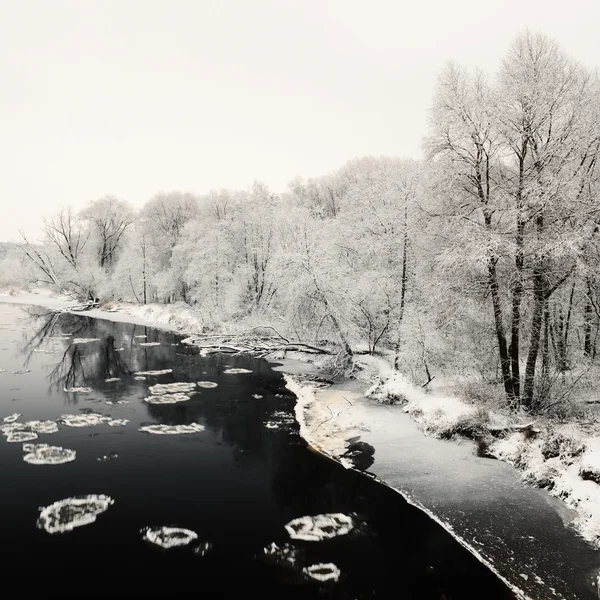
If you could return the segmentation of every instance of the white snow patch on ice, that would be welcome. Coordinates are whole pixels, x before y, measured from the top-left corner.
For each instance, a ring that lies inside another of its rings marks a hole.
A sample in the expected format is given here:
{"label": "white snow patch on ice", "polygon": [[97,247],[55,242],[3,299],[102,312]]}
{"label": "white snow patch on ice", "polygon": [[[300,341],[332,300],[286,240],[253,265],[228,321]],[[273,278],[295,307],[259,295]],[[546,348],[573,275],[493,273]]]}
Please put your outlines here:
{"label": "white snow patch on ice", "polygon": [[165,374],[168,374],[173,372],[173,370],[169,368],[168,369],[143,371],[135,372],[134,375],[139,376],[157,376]]}
{"label": "white snow patch on ice", "polygon": [[158,395],[178,393],[189,393],[195,391],[196,385],[192,382],[176,382],[178,383],[160,384],[156,384],[149,387],[149,390],[152,395]]}
{"label": "white snow patch on ice", "polygon": [[93,495],[72,497],[61,500],[41,509],[41,513],[37,522],[37,527],[45,529],[49,534],[62,533],[84,525],[93,523],[98,515],[106,511],[114,502],[113,498],[103,495]]}
{"label": "white snow patch on ice", "polygon": [[334,563],[318,563],[302,569],[304,574],[313,579],[324,582],[327,581],[338,581],[341,573],[340,569]]}
{"label": "white snow patch on ice", "polygon": [[252,371],[248,369],[242,368],[229,368],[225,370],[224,369],[223,373],[228,374],[245,374],[252,373]]}
{"label": "white snow patch on ice", "polygon": [[167,549],[187,545],[198,538],[197,533],[191,530],[182,528],[170,527],[162,526],[164,527],[147,527],[141,530],[143,538],[147,541]]}
{"label": "white snow patch on ice", "polygon": [[64,388],[64,392],[69,393],[91,393],[91,388],[87,387],[72,387],[70,388]]}
{"label": "white snow patch on ice", "polygon": [[162,424],[143,426],[138,429],[140,431],[152,434],[163,435],[186,434],[198,433],[204,431],[204,426],[194,423],[187,425],[174,425],[174,426]]}
{"label": "white snow patch on ice", "polygon": [[162,344],[159,342],[144,342],[139,344],[139,345],[145,347],[152,347],[159,346]]}
{"label": "white snow patch on ice", "polygon": [[318,541],[339,536],[348,534],[354,527],[354,521],[351,516],[340,513],[326,513],[313,516],[305,516],[297,518],[289,522],[285,527],[291,538],[309,541]]}
{"label": "white snow patch on ice", "polygon": [[174,393],[170,393],[150,396],[144,399],[145,402],[149,404],[172,404],[190,400],[190,396],[185,393],[178,392]]}
{"label": "white snow patch on ice", "polygon": [[45,444],[24,444],[23,447],[24,454],[23,459],[26,463],[37,465],[54,465],[63,464],[75,460],[76,455],[76,451],[58,446],[52,446]]}
{"label": "white snow patch on ice", "polygon": [[105,379],[105,382],[108,383],[120,381],[121,379],[117,377],[112,377],[114,378],[109,378]]}
{"label": "white snow patch on ice", "polygon": [[95,413],[90,413],[86,414],[64,414],[59,418],[59,422],[67,426],[76,428],[85,427],[91,427],[106,423],[112,420],[110,417]]}

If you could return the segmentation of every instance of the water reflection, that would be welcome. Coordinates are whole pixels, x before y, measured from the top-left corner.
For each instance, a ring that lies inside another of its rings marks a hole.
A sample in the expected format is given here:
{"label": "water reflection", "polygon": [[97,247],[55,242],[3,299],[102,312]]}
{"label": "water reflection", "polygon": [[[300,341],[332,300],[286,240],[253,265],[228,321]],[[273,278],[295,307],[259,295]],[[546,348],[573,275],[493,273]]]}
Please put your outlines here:
{"label": "water reflection", "polygon": [[[22,314],[20,352],[32,371],[23,405],[31,414],[26,418],[59,418],[65,401],[85,402],[85,407],[131,421],[124,427],[113,428],[100,424],[92,430],[61,427],[50,442],[76,451],[77,460],[53,467],[33,467],[0,443],[0,465],[9,494],[0,494],[0,526],[6,546],[14,550],[3,563],[7,572],[21,570],[34,563],[40,584],[33,582],[32,590],[69,596],[89,593],[100,595],[187,595],[201,592],[210,597],[239,598],[259,588],[262,598],[484,598],[495,599],[512,597],[505,587],[439,526],[392,491],[355,472],[347,470],[306,450],[293,419],[294,398],[285,387],[283,378],[261,360],[221,355],[200,358],[196,349],[180,344],[180,336],[139,326],[95,320],[82,316],[31,310]],[[39,508],[79,494],[103,494],[115,503],[96,523],[56,537],[34,528]],[[351,532],[317,542],[305,539],[292,540],[285,526],[300,517],[332,513],[350,514],[358,525]],[[211,381],[218,387],[196,389],[189,400],[175,404],[155,405],[143,402],[153,384]],[[167,550],[144,544],[140,531],[163,526],[194,531],[198,536],[198,546]],[[150,435],[137,431],[147,424],[185,425],[202,424],[204,431],[179,435]],[[364,468],[372,458],[372,450],[356,440],[351,450]],[[110,555],[110,577],[94,578],[93,590],[89,585],[90,565],[105,565]],[[136,371],[173,370],[136,381]],[[91,394],[65,394],[64,388],[91,387]],[[59,585],[56,574],[69,565],[69,581]],[[73,337],[100,339],[86,344],[72,344]],[[250,374],[225,374],[228,369],[250,369]],[[0,406],[4,411],[10,400],[1,391]],[[18,336],[2,329],[1,340]],[[127,400],[128,404],[105,405],[105,401]]]}

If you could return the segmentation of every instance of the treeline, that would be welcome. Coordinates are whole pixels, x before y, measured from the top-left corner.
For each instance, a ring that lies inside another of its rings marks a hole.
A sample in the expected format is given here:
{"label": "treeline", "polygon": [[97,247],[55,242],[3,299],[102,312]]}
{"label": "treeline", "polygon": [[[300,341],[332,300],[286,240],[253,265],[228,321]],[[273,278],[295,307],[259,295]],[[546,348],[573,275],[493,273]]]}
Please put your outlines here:
{"label": "treeline", "polygon": [[184,302],[198,307],[208,327],[233,320],[278,325],[286,335],[304,341],[335,340],[345,357],[358,350],[391,352],[396,366],[424,382],[433,371],[478,376],[502,387],[508,405],[540,410],[553,404],[564,392],[565,374],[589,369],[595,359],[600,325],[600,210],[597,160],[600,153],[600,86],[598,76],[573,61],[549,38],[527,33],[518,36],[494,77],[451,65],[441,74],[433,102],[425,159],[419,162],[389,158],[357,158],[330,175],[291,182],[286,192],[276,196],[261,182],[244,191],[216,191],[204,196],[176,192],[156,194],[139,212],[113,196],[97,200],[78,214],[67,208],[45,222],[42,245],[24,240],[21,249],[35,266],[39,281],[89,297],[144,303]]}

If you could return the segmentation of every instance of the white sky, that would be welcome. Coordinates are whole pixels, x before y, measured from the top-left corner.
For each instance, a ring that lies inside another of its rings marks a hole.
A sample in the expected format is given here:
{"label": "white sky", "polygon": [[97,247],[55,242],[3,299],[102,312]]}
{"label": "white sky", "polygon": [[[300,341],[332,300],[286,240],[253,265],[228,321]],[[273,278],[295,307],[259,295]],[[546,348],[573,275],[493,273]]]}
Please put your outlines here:
{"label": "white sky", "polygon": [[369,154],[418,157],[436,76],[448,59],[494,71],[515,35],[525,27],[554,36],[569,54],[591,67],[600,66],[599,0],[446,0],[442,1],[412,0],[2,0],[0,10],[0,240],[17,239],[19,228],[35,237],[43,215],[51,214],[64,204],[79,207],[110,192],[139,206],[157,191],[176,189],[201,193],[220,187],[247,187],[256,177],[280,192],[295,175],[318,176],[338,167],[350,158]]}

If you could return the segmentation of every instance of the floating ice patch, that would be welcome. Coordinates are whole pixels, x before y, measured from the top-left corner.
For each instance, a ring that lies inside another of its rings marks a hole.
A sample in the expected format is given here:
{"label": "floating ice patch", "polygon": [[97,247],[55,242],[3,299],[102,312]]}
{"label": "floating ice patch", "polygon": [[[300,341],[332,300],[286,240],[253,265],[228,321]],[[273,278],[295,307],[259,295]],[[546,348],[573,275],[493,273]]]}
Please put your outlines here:
{"label": "floating ice patch", "polygon": [[146,339],[147,337],[147,335],[136,335],[133,337],[140,339]]}
{"label": "floating ice patch", "polygon": [[130,421],[127,419],[111,419],[106,422],[109,426],[113,427],[120,426],[125,426]]}
{"label": "floating ice patch", "polygon": [[195,391],[195,384],[192,382],[179,382],[181,383],[157,384],[149,387],[149,390],[152,395],[157,395],[177,393],[189,393]]}
{"label": "floating ice patch", "polygon": [[178,393],[163,394],[151,396],[144,399],[145,402],[149,404],[172,404],[189,400],[190,398],[189,394],[184,393],[176,392]]}
{"label": "floating ice patch", "polygon": [[59,422],[67,426],[76,428],[87,427],[91,427],[106,423],[112,420],[111,418],[95,413],[89,413],[80,415],[68,414],[63,415],[59,418]]}
{"label": "floating ice patch", "polygon": [[199,537],[194,531],[188,529],[171,527],[145,527],[141,532],[144,540],[168,549],[169,548],[187,545]]}
{"label": "floating ice patch", "polygon": [[252,371],[248,369],[242,368],[230,368],[225,370],[224,369],[223,373],[228,374],[243,374],[252,373]]}
{"label": "floating ice patch", "polygon": [[139,376],[143,375],[148,376],[158,376],[160,375],[172,373],[172,369],[168,368],[168,369],[157,370],[141,371],[134,373],[135,375]]}
{"label": "floating ice patch", "polygon": [[37,526],[52,534],[65,532],[81,526],[93,523],[98,515],[106,511],[115,502],[110,497],[103,495],[88,495],[63,499],[41,509],[41,512],[37,522]]}
{"label": "floating ice patch", "polygon": [[24,425],[29,428],[33,431],[39,434],[49,434],[58,432],[58,427],[55,421],[47,420],[45,421],[27,421]]}
{"label": "floating ice patch", "polygon": [[117,400],[113,401],[109,400],[107,400],[104,402],[108,405],[120,405],[129,404],[130,401],[128,400]]}
{"label": "floating ice patch", "polygon": [[87,387],[72,387],[70,388],[64,388],[64,392],[69,393],[91,393],[91,388]]}
{"label": "floating ice patch", "polygon": [[279,428],[281,424],[277,422],[273,421],[268,421],[264,423],[264,426],[269,429],[275,429]]}
{"label": "floating ice patch", "polygon": [[272,561],[286,563],[290,565],[294,565],[297,562],[299,550],[290,544],[286,543],[279,545],[272,543],[263,549],[263,552],[266,557]]}
{"label": "floating ice patch", "polygon": [[145,343],[141,343],[138,345],[145,347],[150,347],[159,346],[161,345],[160,342],[143,342]]}
{"label": "floating ice patch", "polygon": [[11,374],[16,375],[25,374],[30,372],[30,370],[28,369],[22,369],[24,370],[11,371]]}
{"label": "floating ice patch", "polygon": [[142,376],[135,376],[134,379],[140,381],[145,381],[146,377]]}
{"label": "floating ice patch", "polygon": [[116,453],[111,453],[107,455],[103,455],[102,457],[97,458],[97,461],[104,462],[106,462],[118,458],[118,454]]}
{"label": "floating ice patch", "polygon": [[108,383],[120,381],[121,379],[117,377],[112,377],[114,378],[109,378],[105,379],[105,382]]}
{"label": "floating ice patch", "polygon": [[68,449],[57,446],[52,446],[45,444],[23,444],[23,451],[27,453],[23,457],[24,461],[30,464],[39,465],[54,465],[63,464],[75,460],[76,454],[75,450]]}
{"label": "floating ice patch", "polygon": [[120,348],[116,348],[115,350],[116,352],[120,352],[124,351],[124,348],[122,347]]}
{"label": "floating ice patch", "polygon": [[0,373],[4,373],[7,371],[4,369],[0,369]]}
{"label": "floating ice patch", "polygon": [[289,522],[285,527],[291,538],[309,541],[319,541],[325,539],[347,534],[354,528],[354,522],[351,516],[346,515],[342,513],[327,513],[313,516],[306,516],[300,517]]}
{"label": "floating ice patch", "polygon": [[190,434],[204,431],[204,426],[194,423],[187,425],[173,425],[175,426],[161,424],[155,425],[143,426],[139,428],[139,431],[154,434],[162,435],[185,434]]}
{"label": "floating ice patch", "polygon": [[258,394],[254,394],[251,396],[255,399],[262,399],[263,397],[262,395]]}
{"label": "floating ice patch", "polygon": [[14,423],[18,418],[22,416],[20,413],[15,413],[3,418],[3,422],[6,423]]}
{"label": "floating ice patch", "polygon": [[100,341],[100,339],[98,338],[74,338],[72,342],[72,344],[82,344]]}
{"label": "floating ice patch", "polygon": [[339,568],[332,563],[318,563],[302,569],[304,574],[313,579],[324,582],[327,581],[338,581],[341,572]]}
{"label": "floating ice patch", "polygon": [[194,553],[199,556],[202,557],[209,553],[212,549],[212,544],[209,542],[204,542],[198,545],[194,550]]}
{"label": "floating ice patch", "polygon": [[31,441],[38,438],[38,434],[30,430],[19,429],[15,429],[8,433],[6,441],[10,443],[18,443]]}
{"label": "floating ice patch", "polygon": [[200,388],[210,389],[218,387],[218,384],[214,382],[208,381],[200,381],[196,383]]}

